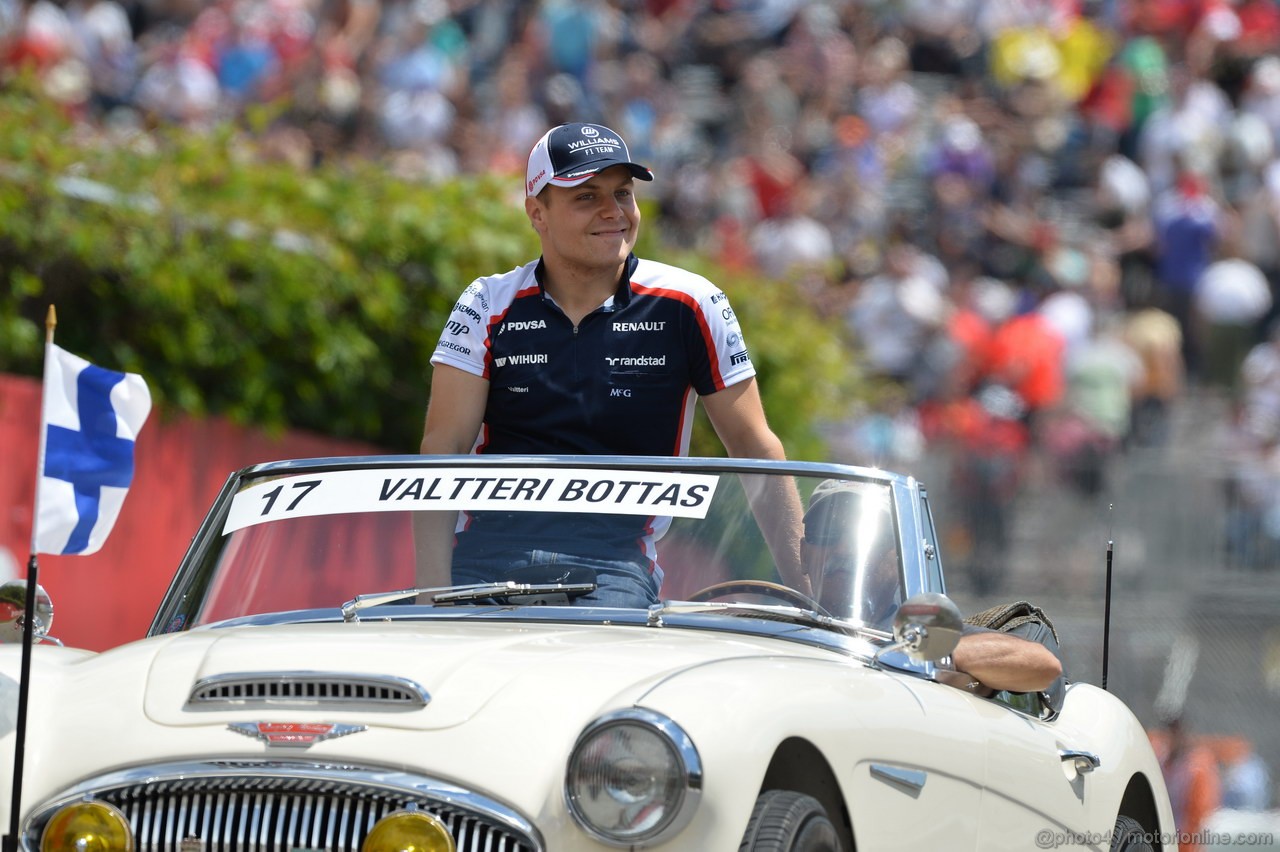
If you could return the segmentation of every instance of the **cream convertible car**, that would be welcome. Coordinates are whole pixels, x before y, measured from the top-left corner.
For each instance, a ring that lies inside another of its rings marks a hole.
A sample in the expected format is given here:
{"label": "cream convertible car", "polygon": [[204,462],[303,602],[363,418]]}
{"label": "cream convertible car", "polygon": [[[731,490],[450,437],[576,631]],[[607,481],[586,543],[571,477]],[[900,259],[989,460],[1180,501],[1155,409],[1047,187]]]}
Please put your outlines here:
{"label": "cream convertible car", "polygon": [[[911,477],[836,465],[695,459],[443,457],[410,456],[289,461],[256,466],[233,475],[196,536],[145,638],[97,655],[44,642],[33,647],[19,838],[24,849],[279,852],[376,852],[644,850],[983,850],[1155,848],[1172,828],[1167,796],[1143,730],[1120,700],[1087,684],[1068,684],[1052,700],[1043,694],[981,696],[938,680],[959,633],[959,613],[945,596],[941,555],[924,488]],[[452,586],[420,588],[438,558],[454,541]],[[842,554],[797,573],[794,556],[803,534],[807,551]],[[0,649],[3,675],[19,678],[19,647]],[[8,766],[16,738],[10,729],[2,745]]]}

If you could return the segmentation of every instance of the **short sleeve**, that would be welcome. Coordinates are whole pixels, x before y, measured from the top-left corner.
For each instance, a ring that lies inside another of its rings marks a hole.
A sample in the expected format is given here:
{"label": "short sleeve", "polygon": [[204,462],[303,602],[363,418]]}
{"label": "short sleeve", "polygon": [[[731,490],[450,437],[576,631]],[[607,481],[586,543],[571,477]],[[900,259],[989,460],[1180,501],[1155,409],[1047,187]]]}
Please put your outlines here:
{"label": "short sleeve", "polygon": [[491,298],[482,281],[476,281],[466,288],[455,304],[442,330],[441,335],[431,359],[432,364],[446,364],[478,376],[486,376],[488,345],[488,321]]}
{"label": "short sleeve", "polygon": [[699,337],[692,362],[694,366],[693,385],[699,395],[705,396],[755,376],[755,370],[737,318],[726,294],[717,288],[698,301]]}

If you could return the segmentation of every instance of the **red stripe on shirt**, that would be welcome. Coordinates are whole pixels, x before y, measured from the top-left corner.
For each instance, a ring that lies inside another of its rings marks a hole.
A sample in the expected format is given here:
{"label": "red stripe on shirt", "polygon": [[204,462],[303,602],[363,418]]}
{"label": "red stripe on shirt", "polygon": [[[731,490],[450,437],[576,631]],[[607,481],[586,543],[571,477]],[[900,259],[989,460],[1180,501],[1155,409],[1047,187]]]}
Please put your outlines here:
{"label": "red stripe on shirt", "polygon": [[[510,303],[500,314],[490,316],[486,328],[486,337],[483,343],[485,354],[485,360],[483,372],[483,377],[488,381],[491,377],[492,356],[491,349],[492,331],[494,327],[501,323],[510,309]],[[512,305],[516,299],[527,297],[538,293],[540,288],[536,284],[518,291],[513,298]]]}
{"label": "red stripe on shirt", "polygon": [[713,383],[717,392],[725,387],[718,360],[718,352],[705,317],[697,300],[689,294],[681,291],[643,285],[633,281],[631,285],[634,292],[645,295],[671,299],[681,302],[693,312],[701,332],[708,357]]}
{"label": "red stripe on shirt", "polygon": [[685,424],[686,416],[689,411],[688,401],[689,395],[693,390],[690,385],[686,390],[680,404],[675,437],[675,445],[672,449],[672,455],[678,457],[683,455],[685,450],[682,444],[682,440],[685,430]]}

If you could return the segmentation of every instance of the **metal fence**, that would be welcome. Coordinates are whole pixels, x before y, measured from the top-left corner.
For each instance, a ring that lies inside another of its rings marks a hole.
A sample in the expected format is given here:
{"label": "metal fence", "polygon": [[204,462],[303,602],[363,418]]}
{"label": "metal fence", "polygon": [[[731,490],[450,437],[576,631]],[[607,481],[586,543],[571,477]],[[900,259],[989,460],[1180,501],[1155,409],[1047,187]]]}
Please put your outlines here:
{"label": "metal fence", "polygon": [[[1090,496],[1069,485],[1065,472],[1040,455],[1030,461],[1011,509],[1009,542],[999,586],[979,592],[961,559],[946,560],[949,591],[964,611],[976,611],[999,602],[1026,599],[1046,609],[1062,637],[1064,660],[1072,680],[1102,684],[1104,597],[1109,541],[1111,545],[1112,612],[1106,687],[1127,702],[1144,726],[1158,726],[1167,715],[1181,714],[1194,733],[1246,737],[1270,767],[1274,787],[1280,776],[1280,562],[1267,557],[1249,562],[1228,544],[1231,471],[1216,441],[1227,418],[1226,400],[1203,392],[1190,394],[1174,411],[1174,437],[1164,448],[1124,450],[1107,460],[1099,492]],[[962,513],[964,495],[947,480],[952,459],[937,450],[908,467],[928,485],[944,540]]]}

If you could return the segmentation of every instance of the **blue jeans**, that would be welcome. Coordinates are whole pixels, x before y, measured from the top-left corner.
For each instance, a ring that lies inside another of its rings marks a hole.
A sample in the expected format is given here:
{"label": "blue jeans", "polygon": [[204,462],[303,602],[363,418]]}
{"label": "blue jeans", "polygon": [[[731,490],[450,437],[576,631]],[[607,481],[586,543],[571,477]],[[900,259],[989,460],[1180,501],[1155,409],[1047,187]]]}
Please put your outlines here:
{"label": "blue jeans", "polygon": [[[659,602],[658,590],[647,561],[641,557],[633,559],[605,559],[547,550],[522,550],[473,556],[455,553],[451,582],[458,584],[504,582],[511,578],[512,572],[521,571],[521,582],[569,582],[564,573],[569,569],[579,567],[594,570],[597,587],[594,592],[572,599],[573,605],[633,608],[644,608]],[[545,578],[537,576],[543,572],[529,570],[545,568]]]}

